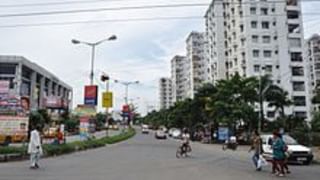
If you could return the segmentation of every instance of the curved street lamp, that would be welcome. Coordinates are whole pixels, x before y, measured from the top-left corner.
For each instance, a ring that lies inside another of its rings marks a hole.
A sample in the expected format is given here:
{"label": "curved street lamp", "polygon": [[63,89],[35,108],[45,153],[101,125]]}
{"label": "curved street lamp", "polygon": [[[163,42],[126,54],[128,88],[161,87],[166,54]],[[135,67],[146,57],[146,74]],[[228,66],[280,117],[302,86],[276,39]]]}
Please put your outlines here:
{"label": "curved street lamp", "polygon": [[117,39],[117,36],[115,35],[110,36],[109,38],[103,39],[94,43],[87,42],[78,40],[77,39],[73,39],[70,41],[74,44],[84,44],[90,46],[92,48],[91,59],[91,64],[90,81],[90,85],[93,85],[94,73],[94,66],[95,54],[95,50],[96,46],[97,46],[102,43],[106,41],[112,41]]}

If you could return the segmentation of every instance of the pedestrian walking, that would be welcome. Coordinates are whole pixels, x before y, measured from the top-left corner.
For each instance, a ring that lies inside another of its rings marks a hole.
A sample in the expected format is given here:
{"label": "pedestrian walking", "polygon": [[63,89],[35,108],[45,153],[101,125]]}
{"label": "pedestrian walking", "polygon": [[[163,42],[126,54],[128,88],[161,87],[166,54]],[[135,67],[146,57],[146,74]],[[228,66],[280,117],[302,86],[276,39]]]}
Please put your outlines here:
{"label": "pedestrian walking", "polygon": [[288,147],[284,140],[284,135],[282,134],[281,133],[280,137],[282,141],[284,144],[284,149],[283,149],[285,157],[284,158],[283,167],[285,171],[286,174],[290,174],[291,172],[289,169],[288,164],[288,160],[289,156]]}
{"label": "pedestrian walking", "polygon": [[30,167],[31,169],[35,169],[39,168],[39,162],[38,164],[41,154],[42,156],[43,152],[41,145],[40,132],[41,129],[40,126],[35,127],[37,128],[33,128],[33,129],[31,132],[30,141],[28,145],[28,152],[30,155]]}
{"label": "pedestrian walking", "polygon": [[257,171],[261,171],[262,169],[261,165],[258,164],[258,162],[260,158],[260,156],[263,152],[262,145],[262,141],[259,133],[256,129],[253,133],[252,140],[252,145],[249,151],[249,152],[254,151],[254,153],[252,157],[253,162]]}
{"label": "pedestrian walking", "polygon": [[273,146],[272,144],[273,154],[272,171],[272,173],[278,176],[283,177],[284,175],[284,168],[285,152],[284,154],[285,145],[283,141],[280,137],[281,136],[279,132],[275,131],[273,134]]}

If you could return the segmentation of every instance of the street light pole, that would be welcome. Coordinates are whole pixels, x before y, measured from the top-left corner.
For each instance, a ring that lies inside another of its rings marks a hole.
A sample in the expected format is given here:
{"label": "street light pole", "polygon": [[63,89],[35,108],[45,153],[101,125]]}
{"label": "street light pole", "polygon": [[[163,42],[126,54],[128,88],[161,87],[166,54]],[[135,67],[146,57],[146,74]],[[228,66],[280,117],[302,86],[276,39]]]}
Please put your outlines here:
{"label": "street light pole", "polygon": [[90,85],[93,85],[94,77],[94,66],[95,54],[96,46],[100,45],[101,44],[106,41],[112,41],[117,39],[117,36],[113,35],[109,37],[109,38],[98,41],[94,43],[92,43],[81,41],[74,39],[73,39],[70,41],[74,44],[84,44],[90,46],[92,51],[91,54],[91,67],[90,78],[89,76],[90,80]]}
{"label": "street light pole", "polygon": [[125,86],[125,95],[124,100],[125,98],[125,102],[126,106],[128,104],[129,92],[128,93],[129,89],[129,86],[135,84],[139,84],[139,81],[130,81],[126,82],[128,81],[122,81],[116,80],[113,82],[118,83],[119,83]]}
{"label": "street light pole", "polygon": [[94,67],[95,53],[96,45],[94,44],[91,46],[92,48],[91,62],[91,66],[90,79],[90,85],[93,85],[94,73]]}

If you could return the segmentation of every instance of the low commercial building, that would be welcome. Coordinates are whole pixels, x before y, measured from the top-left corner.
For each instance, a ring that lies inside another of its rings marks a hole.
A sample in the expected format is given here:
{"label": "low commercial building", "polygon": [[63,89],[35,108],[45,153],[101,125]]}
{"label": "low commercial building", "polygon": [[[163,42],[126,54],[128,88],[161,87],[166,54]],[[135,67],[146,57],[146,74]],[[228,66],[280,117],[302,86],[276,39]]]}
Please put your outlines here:
{"label": "low commercial building", "polygon": [[26,111],[35,111],[39,109],[47,109],[49,113],[58,114],[63,112],[71,108],[72,100],[72,88],[47,70],[21,56],[0,56],[0,111],[7,111],[16,107],[22,107]]}

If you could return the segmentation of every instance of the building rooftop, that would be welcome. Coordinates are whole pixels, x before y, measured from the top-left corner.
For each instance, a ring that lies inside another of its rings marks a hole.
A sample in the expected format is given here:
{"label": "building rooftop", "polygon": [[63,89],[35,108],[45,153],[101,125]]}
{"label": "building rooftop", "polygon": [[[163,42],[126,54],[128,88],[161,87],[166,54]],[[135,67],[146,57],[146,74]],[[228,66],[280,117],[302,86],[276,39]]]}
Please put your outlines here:
{"label": "building rooftop", "polygon": [[11,55],[7,56],[3,55],[0,55],[0,63],[21,63],[31,69],[37,72],[47,78],[52,80],[57,83],[60,84],[66,88],[70,90],[73,88],[61,80],[53,74],[37,64],[30,61],[22,56],[17,56]]}

